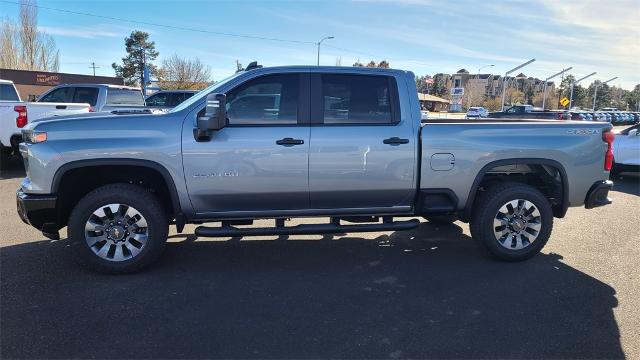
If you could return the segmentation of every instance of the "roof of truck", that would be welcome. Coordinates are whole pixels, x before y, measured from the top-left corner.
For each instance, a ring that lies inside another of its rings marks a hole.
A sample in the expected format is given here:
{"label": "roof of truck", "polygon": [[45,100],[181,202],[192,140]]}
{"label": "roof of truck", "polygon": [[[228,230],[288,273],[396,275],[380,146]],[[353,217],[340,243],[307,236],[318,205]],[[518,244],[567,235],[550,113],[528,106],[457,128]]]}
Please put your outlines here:
{"label": "roof of truck", "polygon": [[58,87],[78,86],[95,87],[103,87],[114,88],[123,89],[138,90],[142,90],[138,87],[134,87],[123,85],[106,84],[92,83],[65,83],[67,84],[62,84],[55,86]]}
{"label": "roof of truck", "polygon": [[13,84],[13,82],[9,80],[0,79],[0,83],[7,84]]}

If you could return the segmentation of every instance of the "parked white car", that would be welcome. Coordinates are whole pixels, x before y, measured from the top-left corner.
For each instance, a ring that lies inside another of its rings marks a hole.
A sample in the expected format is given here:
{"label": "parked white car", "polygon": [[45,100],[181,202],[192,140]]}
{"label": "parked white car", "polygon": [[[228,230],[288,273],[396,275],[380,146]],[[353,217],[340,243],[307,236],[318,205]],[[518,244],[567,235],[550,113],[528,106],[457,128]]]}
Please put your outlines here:
{"label": "parked white car", "polygon": [[63,84],[55,87],[44,93],[38,98],[37,102],[74,103],[90,103],[93,112],[110,112],[141,113],[150,113],[150,110],[145,107],[145,100],[140,88],[119,85],[99,84]]}
{"label": "parked white car", "polygon": [[3,158],[12,153],[17,154],[17,148],[22,139],[21,130],[27,123],[39,121],[46,118],[58,116],[79,114],[89,112],[90,106],[88,103],[81,104],[69,103],[22,102],[13,82],[0,79],[0,153]]}
{"label": "parked white car", "polygon": [[614,156],[614,165],[611,173],[617,174],[624,171],[631,171],[636,172],[640,171],[640,124],[637,124],[622,131],[616,135],[613,148]]}
{"label": "parked white car", "polygon": [[488,110],[483,107],[470,107],[467,112],[466,114],[466,118],[481,118],[488,117],[489,112],[488,111]]}

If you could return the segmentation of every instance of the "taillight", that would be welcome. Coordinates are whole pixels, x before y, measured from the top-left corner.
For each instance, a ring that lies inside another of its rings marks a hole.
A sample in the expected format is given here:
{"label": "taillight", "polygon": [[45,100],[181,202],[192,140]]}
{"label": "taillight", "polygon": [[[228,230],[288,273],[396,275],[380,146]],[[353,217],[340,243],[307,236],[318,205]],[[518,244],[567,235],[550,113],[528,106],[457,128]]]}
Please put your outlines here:
{"label": "taillight", "polygon": [[607,130],[603,130],[602,136],[602,140],[607,143],[608,147],[605,156],[604,166],[604,170],[609,171],[612,169],[613,161],[613,143],[615,138],[615,134],[609,129]]}
{"label": "taillight", "polygon": [[27,114],[27,107],[23,105],[16,105],[18,106],[14,106],[14,111],[18,113],[17,117],[16,118],[16,125],[18,128],[22,128],[27,125],[28,121]]}
{"label": "taillight", "polygon": [[94,110],[90,104],[88,111],[89,112],[94,112]]}

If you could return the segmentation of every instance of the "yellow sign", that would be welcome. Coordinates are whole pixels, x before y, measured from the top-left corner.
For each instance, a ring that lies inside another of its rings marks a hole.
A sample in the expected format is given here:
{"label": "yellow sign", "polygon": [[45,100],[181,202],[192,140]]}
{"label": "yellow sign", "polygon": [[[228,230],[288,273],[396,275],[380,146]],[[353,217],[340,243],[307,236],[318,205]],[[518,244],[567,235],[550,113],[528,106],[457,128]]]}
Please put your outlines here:
{"label": "yellow sign", "polygon": [[565,97],[560,100],[561,105],[566,106],[570,103],[570,100],[566,97]]}

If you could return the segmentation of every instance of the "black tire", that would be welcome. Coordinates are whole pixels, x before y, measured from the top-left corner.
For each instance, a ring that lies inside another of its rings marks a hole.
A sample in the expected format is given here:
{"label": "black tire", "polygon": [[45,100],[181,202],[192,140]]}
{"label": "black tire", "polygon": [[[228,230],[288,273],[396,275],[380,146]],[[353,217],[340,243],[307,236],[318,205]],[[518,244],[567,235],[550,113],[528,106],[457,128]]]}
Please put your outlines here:
{"label": "black tire", "polygon": [[437,225],[449,225],[451,224],[457,220],[457,216],[454,214],[434,214],[430,215],[426,215],[422,217],[430,223]]}
{"label": "black tire", "polygon": [[[471,235],[480,248],[496,259],[513,262],[526,260],[539,253],[549,239],[553,225],[553,213],[551,205],[548,200],[540,191],[526,184],[511,182],[495,185],[489,188],[476,199],[470,223]],[[540,229],[535,239],[527,246],[519,250],[508,249],[500,244],[495,235],[493,221],[500,208],[508,202],[517,199],[526,200],[534,204],[540,214]]]}
{"label": "black tire", "polygon": [[[94,190],[82,198],[77,204],[71,213],[68,224],[68,233],[71,244],[71,252],[75,260],[82,265],[101,273],[118,274],[137,272],[147,267],[155,262],[163,251],[168,235],[168,217],[162,205],[155,195],[140,187],[130,184],[118,183],[103,186]],[[129,259],[120,261],[111,261],[101,258],[93,252],[85,239],[85,225],[95,210],[102,206],[113,204],[125,204],[134,208],[143,216],[147,224],[148,234],[147,241],[138,254]]]}

